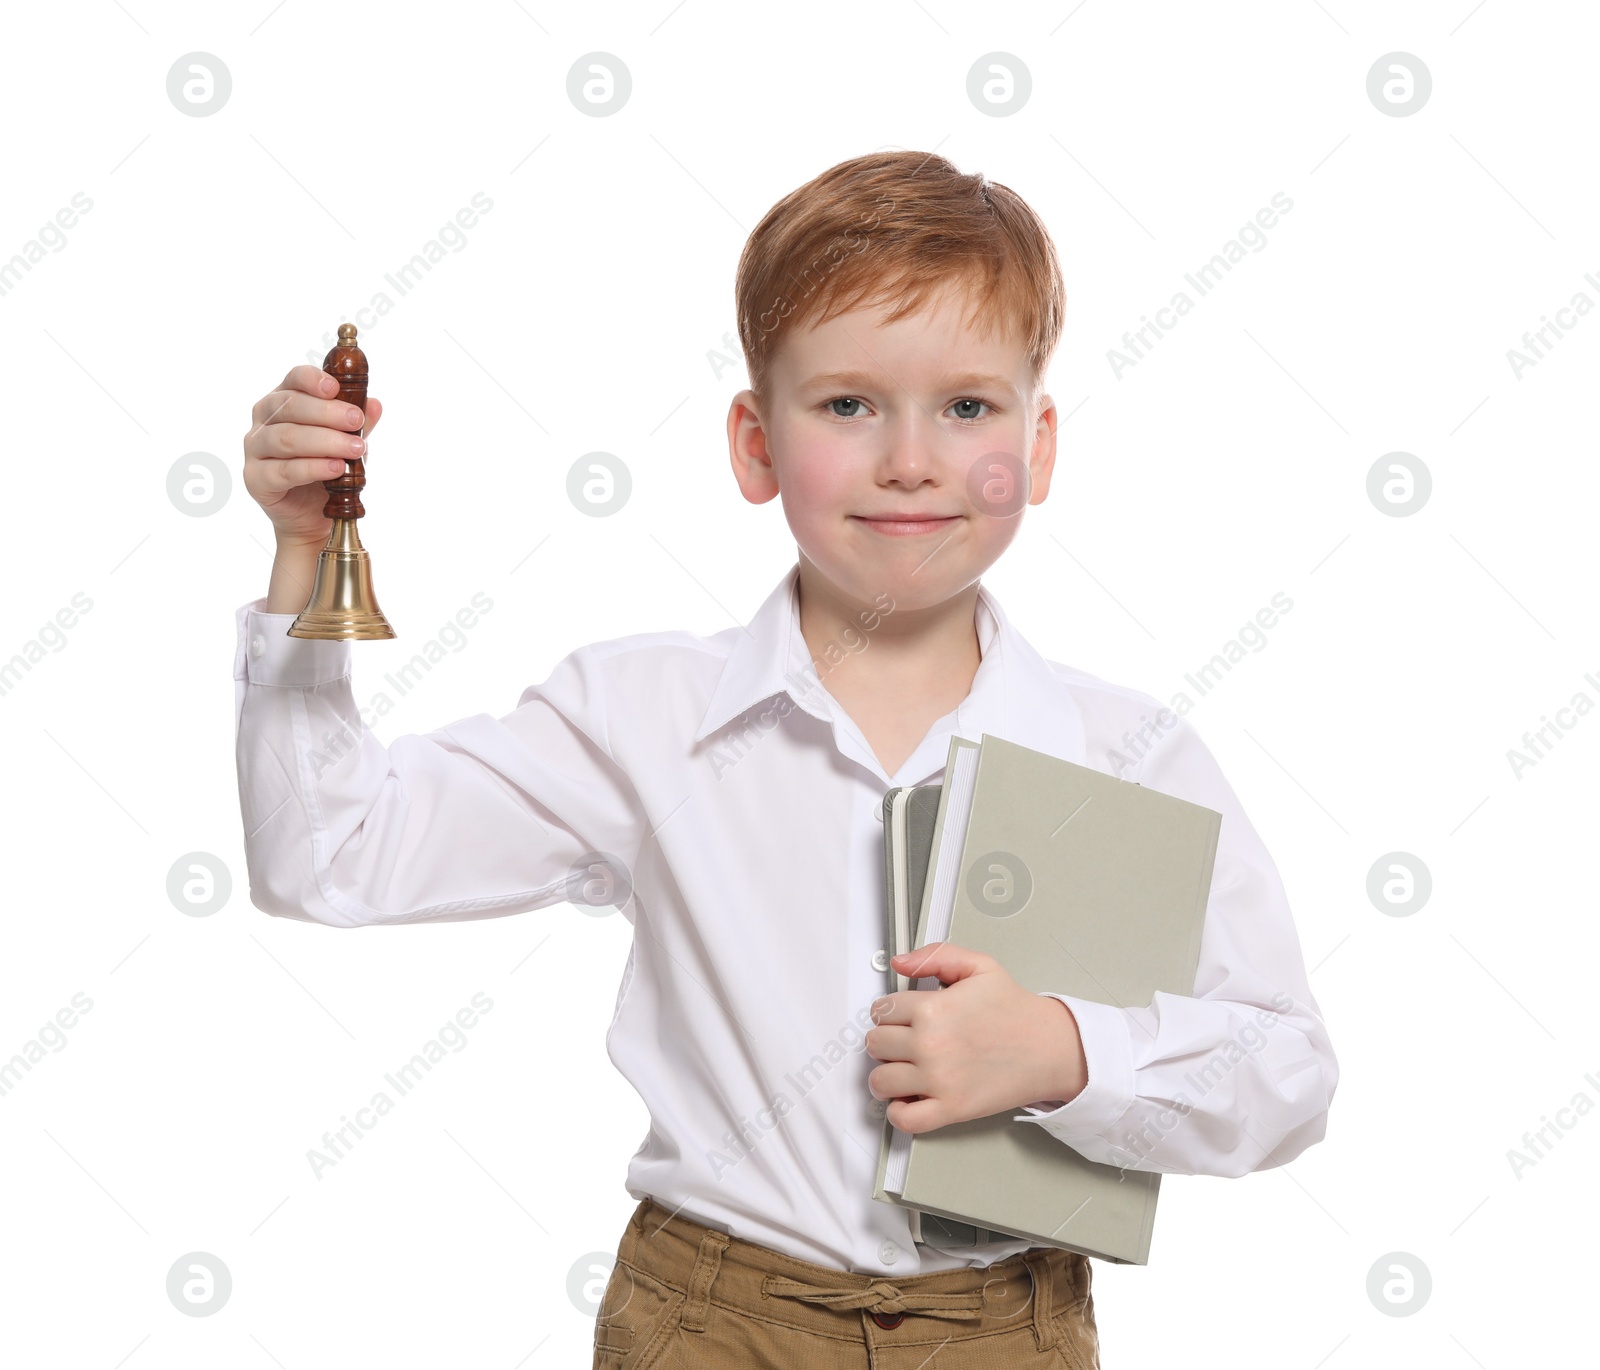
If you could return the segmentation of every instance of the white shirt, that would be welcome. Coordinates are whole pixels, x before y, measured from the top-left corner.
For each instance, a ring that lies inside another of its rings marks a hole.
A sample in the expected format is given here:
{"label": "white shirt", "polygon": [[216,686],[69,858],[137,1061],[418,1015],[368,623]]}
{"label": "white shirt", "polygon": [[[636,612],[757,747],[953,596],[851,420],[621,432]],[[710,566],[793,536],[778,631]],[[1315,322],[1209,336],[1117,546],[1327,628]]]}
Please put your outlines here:
{"label": "white shirt", "polygon": [[237,762],[251,901],[266,913],[342,927],[501,916],[566,902],[619,905],[635,931],[606,1048],[647,1106],[652,1126],[628,1166],[626,1189],[730,1234],[834,1269],[902,1276],[994,1262],[1029,1247],[1012,1237],[953,1253],[913,1242],[907,1210],[871,1198],[885,1110],[868,1091],[870,1003],[894,987],[886,957],[881,801],[887,787],[940,782],[952,733],[978,742],[985,732],[1113,774],[1147,720],[1169,723],[1122,776],[1223,813],[1194,997],[1157,993],[1151,1005],[1125,1009],[1065,995],[1082,1035],[1089,1085],[1070,1103],[1012,1114],[1017,1126],[1039,1126],[1091,1159],[1145,1170],[1235,1176],[1288,1161],[1322,1137],[1339,1070],[1312,994],[1283,887],[1273,862],[1199,735],[1150,696],[1041,658],[980,584],[975,621],[982,656],[966,700],[935,723],[895,776],[887,775],[857,726],[828,693],[799,630],[796,563],[748,623],[706,636],[664,629],[577,647],[503,717],[480,714],[384,745],[362,723],[352,690],[350,644],[287,637],[293,615],[262,613],[263,599],[237,609],[236,698]]}

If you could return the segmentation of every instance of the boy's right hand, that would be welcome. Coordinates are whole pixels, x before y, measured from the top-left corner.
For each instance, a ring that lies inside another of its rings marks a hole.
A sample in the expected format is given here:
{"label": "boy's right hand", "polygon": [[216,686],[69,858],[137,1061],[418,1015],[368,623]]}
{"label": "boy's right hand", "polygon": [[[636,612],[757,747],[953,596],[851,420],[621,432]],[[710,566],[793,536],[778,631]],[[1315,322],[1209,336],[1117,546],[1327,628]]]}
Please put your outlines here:
{"label": "boy's right hand", "polygon": [[365,454],[351,447],[351,438],[360,439],[364,423],[368,435],[382,416],[382,402],[368,395],[364,419],[353,405],[337,399],[338,382],[320,368],[308,363],[290,369],[280,386],[254,404],[251,428],[244,438],[244,486],[272,521],[279,544],[325,544],[332,522],[321,514],[328,497],[323,482],[344,474],[346,461]]}

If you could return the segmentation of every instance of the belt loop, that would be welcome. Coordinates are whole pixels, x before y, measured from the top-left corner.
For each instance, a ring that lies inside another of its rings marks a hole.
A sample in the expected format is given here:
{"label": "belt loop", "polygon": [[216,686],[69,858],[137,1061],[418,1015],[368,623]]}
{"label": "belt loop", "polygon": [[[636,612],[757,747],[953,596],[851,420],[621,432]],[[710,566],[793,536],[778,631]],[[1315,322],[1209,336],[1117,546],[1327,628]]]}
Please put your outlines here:
{"label": "belt loop", "polygon": [[1052,1321],[1052,1276],[1049,1248],[1033,1248],[1023,1253],[1033,1286],[1033,1319],[1037,1349],[1047,1352],[1055,1343],[1055,1330]]}
{"label": "belt loop", "polygon": [[688,1283],[685,1310],[680,1325],[684,1330],[698,1332],[704,1330],[711,1286],[719,1269],[722,1254],[730,1239],[728,1234],[713,1229],[707,1231],[701,1240],[696,1261]]}

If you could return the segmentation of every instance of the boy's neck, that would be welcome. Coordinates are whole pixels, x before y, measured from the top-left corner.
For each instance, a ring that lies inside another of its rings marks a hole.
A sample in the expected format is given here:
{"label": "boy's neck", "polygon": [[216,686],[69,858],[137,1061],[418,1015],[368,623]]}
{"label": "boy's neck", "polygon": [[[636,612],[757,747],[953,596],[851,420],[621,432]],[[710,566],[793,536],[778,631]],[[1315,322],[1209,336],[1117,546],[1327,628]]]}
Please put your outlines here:
{"label": "boy's neck", "polygon": [[944,697],[957,688],[964,699],[982,657],[974,618],[980,582],[976,580],[943,602],[911,610],[891,591],[863,602],[831,583],[803,554],[800,558],[798,594],[801,632],[817,671],[831,693],[883,690]]}

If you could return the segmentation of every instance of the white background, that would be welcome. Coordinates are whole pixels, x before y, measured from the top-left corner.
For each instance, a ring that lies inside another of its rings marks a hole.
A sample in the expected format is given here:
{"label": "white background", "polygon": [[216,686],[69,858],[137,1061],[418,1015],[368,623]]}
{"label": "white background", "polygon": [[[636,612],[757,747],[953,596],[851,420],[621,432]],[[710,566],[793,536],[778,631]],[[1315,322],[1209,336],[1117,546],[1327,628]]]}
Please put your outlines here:
{"label": "white background", "polygon": [[[1595,318],[1589,315],[1519,376],[1506,354],[1600,272],[1593,165],[1595,17],[1576,3],[994,4],[622,5],[120,4],[12,8],[0,68],[7,151],[0,263],[27,248],[80,191],[93,206],[0,297],[8,485],[0,662],[21,651],[81,591],[93,607],[2,696],[10,899],[0,971],[0,1064],[82,993],[93,1005],[0,1100],[5,1359],[72,1366],[587,1365],[593,1320],[568,1294],[573,1268],[610,1254],[633,1207],[622,1178],[649,1120],[603,1052],[629,927],[566,905],[511,919],[352,933],[267,918],[248,902],[232,749],[234,608],[266,591],[271,529],[237,480],[252,404],[381,293],[393,305],[360,333],[386,414],[373,439],[363,532],[396,641],[354,647],[360,702],[481,591],[493,610],[375,729],[385,741],[482,711],[503,714],[575,644],[665,626],[710,633],[747,619],[796,554],[778,503],[745,505],[728,471],[724,415],[746,378],[734,335],[733,271],[746,234],[775,200],[838,161],[888,145],[937,152],[1022,194],[1053,233],[1070,293],[1065,337],[1048,379],[1064,420],[1053,488],[985,581],[1044,655],[1168,699],[1280,591],[1294,607],[1190,714],[1279,863],[1343,1074],[1324,1141],[1286,1167],[1234,1180],[1168,1179],[1148,1268],[1094,1266],[1104,1365],[1514,1366],[1591,1331],[1597,1118],[1556,1110],[1600,1091],[1594,1020],[1593,771],[1600,725],[1587,715],[1519,779],[1506,754],[1577,694],[1600,700],[1593,590]],[[306,1154],[479,991],[494,1000],[468,1042],[320,1179]],[[1106,355],[1280,191],[1294,204],[1253,251],[1134,367],[1116,373]],[[568,502],[566,471],[592,450],[619,456],[635,482],[624,510],[597,520]],[[166,1297],[167,1270],[190,1251],[221,1258],[234,1290],[215,1316],[185,1318]],[[1393,518],[1368,499],[1367,471],[1396,450],[1428,466],[1433,494],[1419,513]],[[1395,1251],[1428,1267],[1433,1294],[1412,1317],[1384,1316],[1366,1293],[1369,1269]],[[212,917],[188,917],[167,898],[168,870],[201,851],[232,873],[231,899]],[[594,51],[626,64],[633,93],[610,117],[586,115],[567,96],[568,69]],[[1410,917],[1387,916],[1367,896],[1368,870],[1400,851],[1431,871],[1432,898]],[[223,108],[196,118],[167,97],[168,70],[196,51],[221,60],[233,84]],[[1368,68],[1401,50],[1432,72],[1427,104],[1394,118],[1367,97]],[[207,518],[174,507],[167,473],[197,451],[232,471],[232,497]],[[998,51],[1031,73],[1027,104],[999,118],[968,99],[968,70]],[[494,207],[404,296],[386,281],[481,191]],[[1574,1125],[1518,1176],[1507,1152],[1558,1115]]]}

